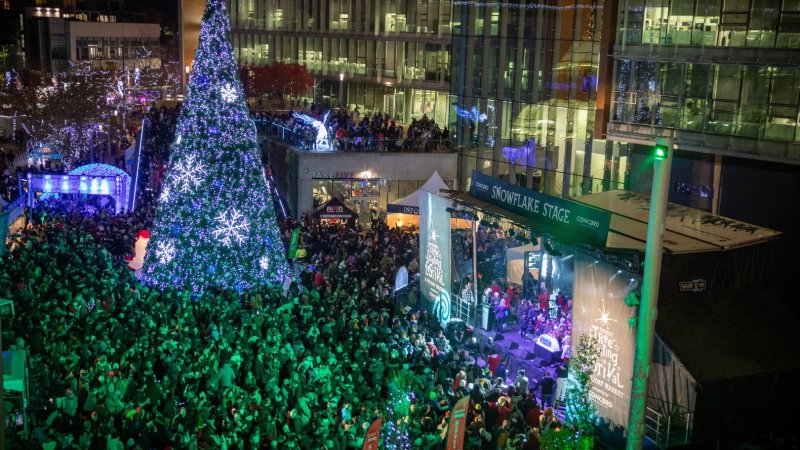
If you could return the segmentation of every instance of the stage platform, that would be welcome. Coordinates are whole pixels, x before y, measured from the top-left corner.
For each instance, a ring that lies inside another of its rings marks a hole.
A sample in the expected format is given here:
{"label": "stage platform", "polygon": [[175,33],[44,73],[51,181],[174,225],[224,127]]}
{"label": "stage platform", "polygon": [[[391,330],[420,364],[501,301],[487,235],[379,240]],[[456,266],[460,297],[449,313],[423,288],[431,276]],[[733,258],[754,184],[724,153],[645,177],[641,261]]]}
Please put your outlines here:
{"label": "stage platform", "polygon": [[[506,374],[507,382],[512,384],[520,368],[525,370],[530,381],[542,379],[545,369],[551,369],[555,367],[553,363],[540,356],[536,356],[536,345],[533,340],[521,337],[516,328],[507,328],[502,334],[477,328],[475,330],[475,335],[479,341],[479,348],[485,348],[485,343],[488,338],[493,338],[496,352],[500,357],[501,363],[507,370]],[[486,366],[485,355],[479,355],[479,365]]]}

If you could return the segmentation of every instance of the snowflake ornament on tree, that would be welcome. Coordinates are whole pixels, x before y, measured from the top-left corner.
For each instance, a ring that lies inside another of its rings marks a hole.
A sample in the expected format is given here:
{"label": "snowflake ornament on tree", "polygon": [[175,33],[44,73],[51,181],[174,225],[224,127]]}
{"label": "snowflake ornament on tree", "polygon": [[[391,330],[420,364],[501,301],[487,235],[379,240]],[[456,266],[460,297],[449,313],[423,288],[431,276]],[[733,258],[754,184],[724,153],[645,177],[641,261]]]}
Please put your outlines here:
{"label": "snowflake ornament on tree", "polygon": [[176,253],[176,250],[173,243],[169,241],[157,243],[156,252],[156,256],[160,263],[165,264],[169,263],[174,257]]}
{"label": "snowflake ornament on tree", "polygon": [[231,103],[236,100],[238,96],[235,88],[231,83],[227,83],[220,88],[220,93],[223,100],[227,103]]}
{"label": "snowflake ornament on tree", "polygon": [[249,233],[249,220],[236,209],[230,209],[216,217],[219,226],[211,232],[217,240],[221,237],[220,242],[227,247],[230,247],[235,239],[237,244],[242,244],[247,238],[247,233]]}
{"label": "snowflake ornament on tree", "polygon": [[173,169],[172,174],[173,181],[179,188],[181,192],[188,193],[192,193],[194,189],[200,185],[206,172],[202,163],[196,159],[194,155],[189,155],[186,159],[177,163]]}
{"label": "snowflake ornament on tree", "polygon": [[168,202],[170,197],[170,190],[169,186],[165,186],[167,187],[164,187],[159,197],[159,201],[164,202]]}
{"label": "snowflake ornament on tree", "polygon": [[259,259],[259,264],[262,270],[266,270],[265,271],[269,269],[269,259],[265,256],[264,256]]}

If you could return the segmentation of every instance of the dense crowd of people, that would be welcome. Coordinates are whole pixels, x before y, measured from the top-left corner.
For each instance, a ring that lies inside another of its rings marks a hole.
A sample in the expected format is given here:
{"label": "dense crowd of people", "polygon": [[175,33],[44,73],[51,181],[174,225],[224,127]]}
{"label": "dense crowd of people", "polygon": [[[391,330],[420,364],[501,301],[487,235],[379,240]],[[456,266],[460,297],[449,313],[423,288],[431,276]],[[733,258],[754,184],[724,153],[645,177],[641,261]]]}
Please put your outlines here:
{"label": "dense crowd of people", "polygon": [[[325,113],[304,110],[300,113],[324,124],[330,140],[326,143],[332,150],[343,151],[382,151],[386,152],[405,151],[430,152],[449,149],[449,131],[446,126],[442,128],[425,114],[421,119],[412,118],[407,130],[388,115],[379,113],[360,115],[358,109],[351,111],[344,109],[333,109]],[[263,131],[278,136],[296,146],[308,150],[318,150],[317,130],[313,124],[294,115],[292,111],[275,113],[271,112],[259,112],[254,115]]]}
{"label": "dense crowd of people", "polygon": [[371,229],[318,224],[307,218],[279,222],[285,242],[296,228],[301,227],[301,256],[294,261],[295,277],[282,286],[265,286],[245,292],[209,290],[198,296],[172,289],[160,291],[141,284],[124,263],[139,231],[152,224],[159,185],[163,178],[177,109],[152,109],[147,113],[153,127],[146,140],[144,186],[136,212],[116,216],[102,196],[86,201],[65,197],[39,202],[30,226],[13,240],[12,251],[0,258],[0,288],[15,304],[16,314],[3,317],[3,339],[7,350],[25,350],[37,367],[27,417],[29,437],[9,432],[9,448],[154,449],[181,448],[247,449],[268,448],[360,449],[370,423],[381,416],[386,424],[383,440],[416,448],[442,449],[449,424],[449,413],[460,398],[469,397],[466,449],[538,449],[540,432],[562,426],[553,410],[553,373],[534,381],[524,371],[509,375],[490,355],[498,353],[491,341],[481,343],[440,326],[421,305],[417,288],[411,287],[404,302],[398,302],[393,291],[394,274],[400,266],[408,267],[412,275],[419,270],[417,235],[380,224]]}

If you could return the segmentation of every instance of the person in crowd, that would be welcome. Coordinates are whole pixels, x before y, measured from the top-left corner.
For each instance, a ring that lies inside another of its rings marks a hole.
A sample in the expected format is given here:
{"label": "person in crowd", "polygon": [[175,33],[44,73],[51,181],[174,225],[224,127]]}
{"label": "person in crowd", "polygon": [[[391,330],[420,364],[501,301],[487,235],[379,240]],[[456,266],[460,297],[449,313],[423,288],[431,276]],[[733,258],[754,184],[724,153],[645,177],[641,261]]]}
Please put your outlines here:
{"label": "person in crowd", "polygon": [[[448,339],[428,312],[412,301],[405,307],[396,303],[390,284],[397,266],[413,263],[419,244],[415,234],[379,224],[371,230],[289,219],[278,222],[286,248],[293,229],[300,227],[307,264],[297,266],[291,286],[260,286],[244,292],[211,289],[196,294],[175,288],[160,290],[141,284],[123,261],[132,254],[136,235],[152,224],[178,110],[152,108],[145,113],[154,128],[143,152],[144,189],[135,213],[113,215],[108,205],[66,197],[38,202],[31,227],[12,239],[12,251],[0,257],[0,291],[15,303],[16,315],[3,317],[3,350],[25,350],[35,371],[52,376],[32,378],[31,415],[37,447],[89,449],[213,448],[360,449],[370,424],[378,417],[403,425],[414,448],[442,447],[449,413],[461,396],[470,396],[465,449],[489,448],[505,435],[505,447],[531,443],[530,402],[522,378],[509,385],[493,342],[488,343],[489,364],[466,361],[459,341]],[[390,417],[397,391],[409,402],[406,417]],[[17,447],[25,447],[16,434],[9,437]],[[421,128],[433,122],[423,117]]]}

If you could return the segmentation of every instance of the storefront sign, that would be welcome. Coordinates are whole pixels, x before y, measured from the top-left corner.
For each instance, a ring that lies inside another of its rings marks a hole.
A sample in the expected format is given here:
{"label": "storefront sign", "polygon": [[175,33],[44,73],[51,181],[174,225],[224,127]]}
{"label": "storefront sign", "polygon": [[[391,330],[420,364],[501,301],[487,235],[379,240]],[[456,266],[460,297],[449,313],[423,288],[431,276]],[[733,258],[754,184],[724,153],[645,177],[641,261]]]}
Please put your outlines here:
{"label": "storefront sign", "polygon": [[706,279],[694,279],[696,280],[678,282],[680,292],[701,292],[705,290],[707,286]]}
{"label": "storefront sign", "polygon": [[325,171],[310,171],[311,178],[318,179],[350,179],[355,178],[355,172],[347,172]]}
{"label": "storefront sign", "polygon": [[388,204],[387,207],[387,213],[397,213],[413,215],[419,215],[419,208],[414,206],[401,205],[395,204]]}
{"label": "storefront sign", "polygon": [[610,212],[567,200],[551,196],[487,176],[477,171],[473,171],[469,195],[510,211],[532,219],[531,227],[535,230],[551,234],[558,239],[569,242],[582,243],[605,247],[611,216]]}
{"label": "storefront sign", "polygon": [[420,281],[421,293],[425,301],[426,306],[440,322],[447,322],[450,318],[451,250],[450,217],[446,210],[448,206],[448,201],[433,194],[425,192],[420,197],[420,256],[421,276]]}

